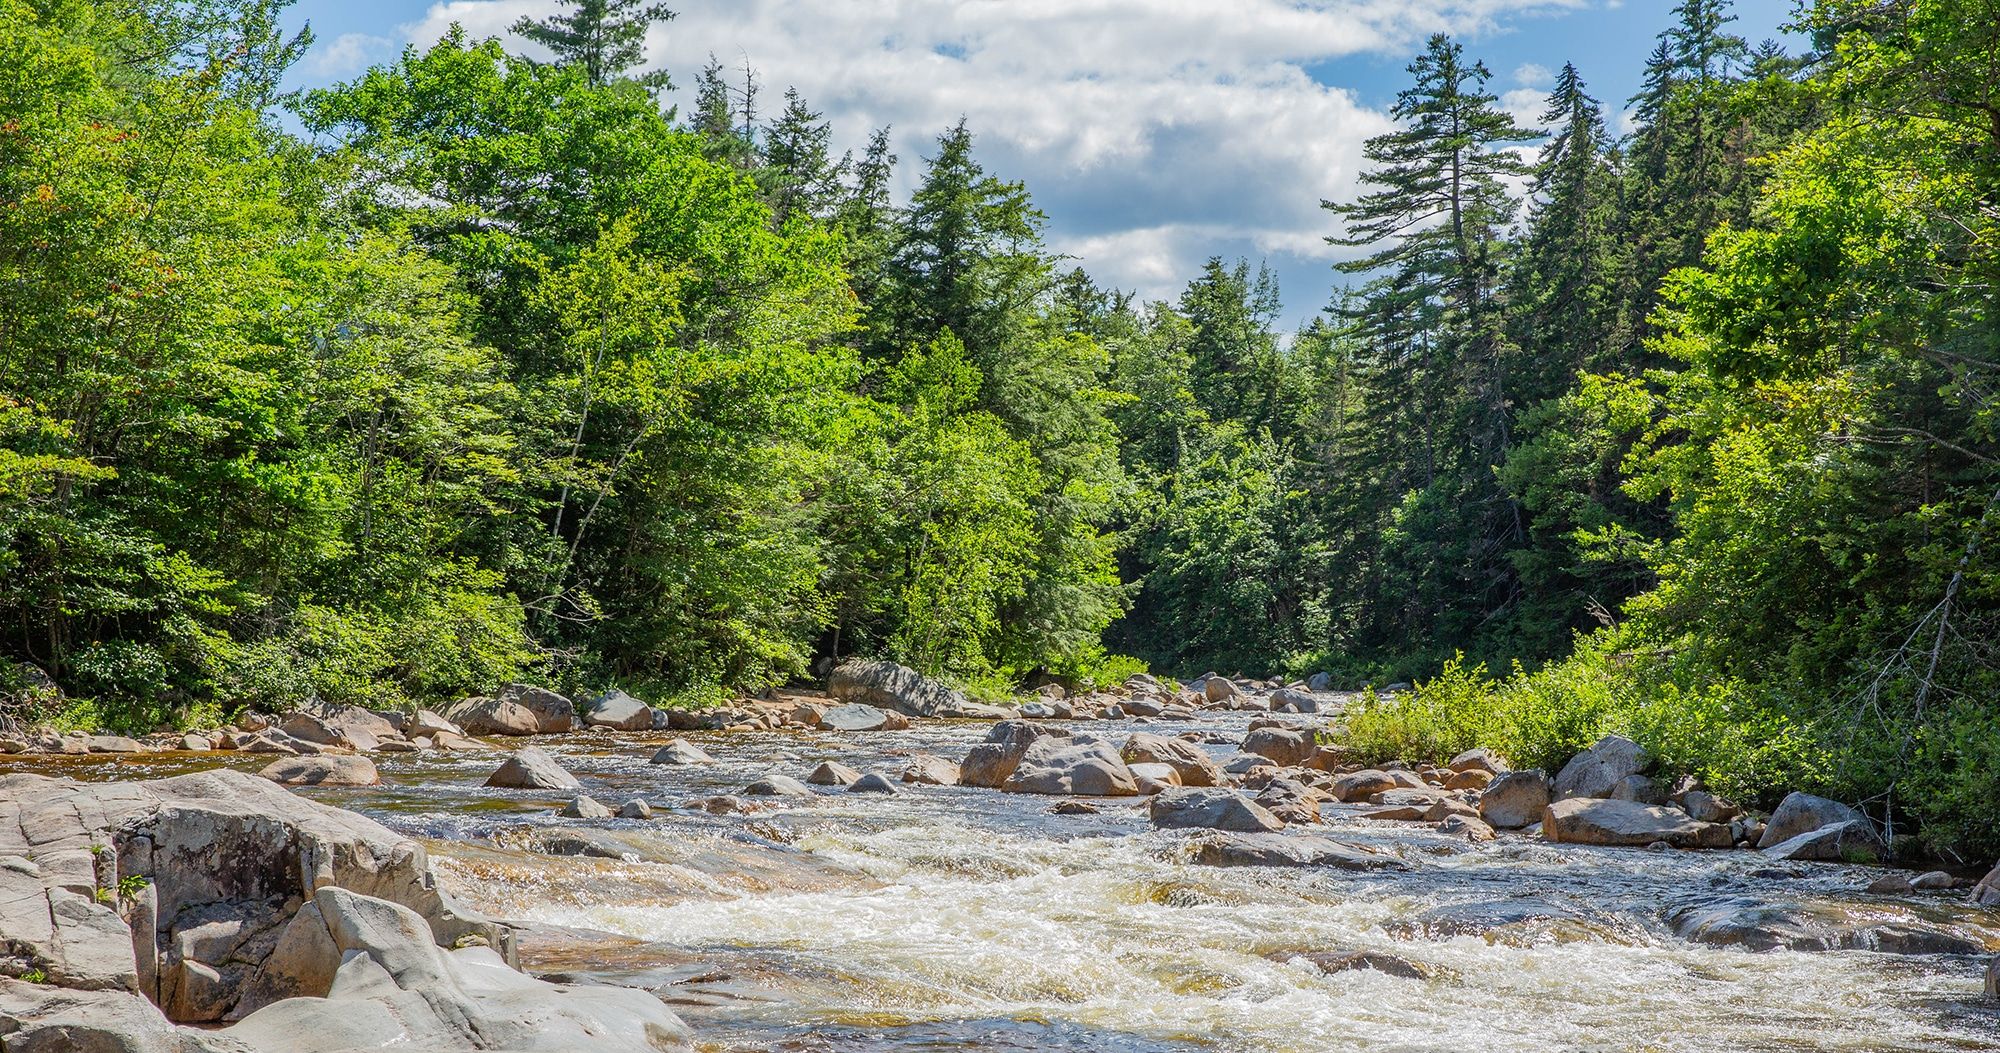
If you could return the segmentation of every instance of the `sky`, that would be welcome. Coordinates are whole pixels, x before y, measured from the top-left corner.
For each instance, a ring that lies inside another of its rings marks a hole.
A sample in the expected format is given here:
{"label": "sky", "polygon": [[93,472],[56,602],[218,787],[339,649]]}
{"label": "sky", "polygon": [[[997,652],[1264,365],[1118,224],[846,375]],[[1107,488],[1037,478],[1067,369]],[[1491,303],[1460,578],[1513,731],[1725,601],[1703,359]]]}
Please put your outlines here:
{"label": "sky", "polygon": [[[1644,62],[1673,5],[1667,0],[668,0],[678,17],[650,32],[647,68],[666,68],[676,85],[663,101],[688,108],[695,76],[709,56],[758,71],[765,108],[781,107],[784,87],[794,86],[832,122],[836,151],[860,148],[873,128],[890,125],[904,189],[914,182],[939,133],[963,116],[976,136],[976,156],[994,175],[1024,181],[1048,220],[1049,242],[1108,286],[1172,299],[1210,256],[1268,262],[1280,281],[1288,326],[1310,319],[1348,278],[1331,267],[1359,251],[1326,245],[1340,224],[1319,202],[1356,194],[1364,140],[1391,127],[1386,111],[1408,79],[1405,68],[1430,32],[1450,32],[1494,73],[1488,86],[1523,123],[1535,124],[1555,71],[1573,61],[1618,132]],[[542,17],[560,0],[297,0],[287,20],[312,27],[316,44],[290,75],[291,87],[317,87],[349,79],[373,64],[393,61],[405,44],[429,44],[456,21],[475,37],[502,36],[522,14]],[[1736,0],[1738,35],[1801,45],[1781,32],[1794,0]]]}

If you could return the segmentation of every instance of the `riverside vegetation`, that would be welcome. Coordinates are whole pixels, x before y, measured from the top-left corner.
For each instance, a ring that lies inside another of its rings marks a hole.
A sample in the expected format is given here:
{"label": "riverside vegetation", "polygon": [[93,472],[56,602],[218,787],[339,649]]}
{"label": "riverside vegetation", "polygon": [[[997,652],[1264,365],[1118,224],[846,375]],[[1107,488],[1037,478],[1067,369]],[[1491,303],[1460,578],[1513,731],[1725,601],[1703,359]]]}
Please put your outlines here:
{"label": "riverside vegetation", "polygon": [[1766,807],[1792,788],[1834,795],[1966,859],[2000,852],[1995,576],[1985,536],[2000,489],[1992,407],[2000,158],[2000,8],[1991,0],[1816,0],[1797,13],[1805,54],[1738,39],[1725,0],[1681,0],[1667,16],[1626,136],[1614,137],[1577,68],[1564,67],[1540,128],[1517,127],[1460,43],[1434,37],[1412,64],[1391,132],[1368,143],[1364,193],[1329,205],[1356,282],[1298,333],[1275,331],[1279,290],[1246,264],[1212,259],[1172,303],[1105,290],[1047,249],[1028,189],[983,169],[963,123],[939,134],[905,203],[884,129],[859,156],[830,156],[830,128],[796,91],[777,105],[712,62],[685,112],[661,109],[662,74],[636,76],[645,26],[670,11],[610,0],[518,28],[538,58],[456,33],[337,88],[288,97],[277,86],[309,39],[281,34],[274,0],[0,0],[0,636],[14,720],[130,730],[214,726],[235,713],[325,703],[414,710],[532,676],[576,695],[614,684],[653,698],[711,702],[809,677],[817,662],[879,654],[996,697],[1037,679],[1116,684],[1143,667],[1419,681],[1394,703],[1358,703],[1340,732],[1362,753],[1439,760],[1476,745],[1552,768],[1610,731],[1628,734],[1673,771]]}

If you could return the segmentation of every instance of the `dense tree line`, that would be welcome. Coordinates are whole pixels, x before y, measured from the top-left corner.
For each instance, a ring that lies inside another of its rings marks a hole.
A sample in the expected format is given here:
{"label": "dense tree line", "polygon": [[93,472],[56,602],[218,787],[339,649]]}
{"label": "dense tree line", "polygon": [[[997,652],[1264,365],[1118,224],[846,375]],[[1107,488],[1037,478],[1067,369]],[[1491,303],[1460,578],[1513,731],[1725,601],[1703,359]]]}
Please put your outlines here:
{"label": "dense tree line", "polygon": [[[141,725],[319,700],[395,705],[440,700],[524,676],[695,697],[792,681],[843,655],[887,655],[991,693],[1040,677],[1111,680],[1129,671],[1334,672],[1353,682],[1436,675],[1398,717],[1365,713],[1357,739],[1408,752],[1497,735],[1524,761],[1555,757],[1609,726],[1641,734],[1670,764],[1747,794],[1802,783],[1851,794],[1958,843],[1992,845],[2000,723],[1991,704],[1995,584],[1984,538],[2000,489],[1991,411],[1996,123],[1993,0],[1821,0],[1799,16],[1808,55],[1736,37],[1727,0],[1676,3],[1619,136],[1576,66],[1561,70],[1538,128],[1518,126],[1462,44],[1436,36],[1415,60],[1354,198],[1326,203],[1350,282],[1311,325],[1283,333],[1276,281],[1246,263],[1211,259],[1174,300],[1145,303],[1062,264],[1026,187],[985,170],[963,122],[905,162],[879,129],[860,154],[832,155],[833,129],[796,89],[771,102],[753,67],[691,71],[692,105],[663,110],[664,73],[639,74],[645,29],[672,12],[633,0],[595,0],[513,27],[534,58],[456,32],[334,89],[281,97],[279,78],[310,42],[277,31],[282,0],[0,0],[0,641],[15,681],[46,671],[72,699],[61,719]],[[902,164],[921,166],[907,202],[890,192]]]}

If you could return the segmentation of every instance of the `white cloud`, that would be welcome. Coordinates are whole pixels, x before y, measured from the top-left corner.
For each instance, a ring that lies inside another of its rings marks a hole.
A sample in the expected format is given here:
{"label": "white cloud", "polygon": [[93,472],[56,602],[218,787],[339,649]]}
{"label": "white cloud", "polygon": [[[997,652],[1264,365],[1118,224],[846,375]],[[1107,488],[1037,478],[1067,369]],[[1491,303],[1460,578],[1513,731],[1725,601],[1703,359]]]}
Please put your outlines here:
{"label": "white cloud", "polygon": [[1553,74],[1546,66],[1530,62],[1517,67],[1512,75],[1513,81],[1520,86],[1532,88],[1547,88],[1553,84]]}
{"label": "white cloud", "polygon": [[[745,0],[679,0],[677,18],[651,32],[648,59],[676,76],[674,101],[686,106],[695,74],[712,51],[730,66],[745,59],[760,72],[771,108],[790,84],[833,121],[837,148],[858,148],[875,126],[893,125],[905,183],[917,174],[935,136],[963,115],[978,138],[981,161],[1003,177],[1023,179],[1051,218],[1051,240],[1105,282],[1153,296],[1173,296],[1208,254],[1270,253],[1279,263],[1332,258],[1322,239],[1337,226],[1318,200],[1354,194],[1364,140],[1389,128],[1387,117],[1306,73],[1313,64],[1362,53],[1402,56],[1432,32],[1474,33],[1494,28],[1505,16],[1582,8],[1586,0]],[[498,35],[523,14],[544,15],[552,0],[450,0],[405,29],[412,41],[429,42],[455,20],[475,36]],[[1323,289],[1290,289],[1288,299],[1303,307],[1325,294]]]}
{"label": "white cloud", "polygon": [[306,71],[316,77],[330,79],[344,78],[360,72],[376,61],[393,53],[397,42],[383,37],[360,33],[346,33],[323,45],[314,47],[304,63]]}
{"label": "white cloud", "polygon": [[1499,106],[1513,117],[1516,124],[1525,129],[1538,129],[1542,127],[1541,119],[1547,108],[1548,92],[1542,88],[1526,87],[1509,90],[1500,94]]}

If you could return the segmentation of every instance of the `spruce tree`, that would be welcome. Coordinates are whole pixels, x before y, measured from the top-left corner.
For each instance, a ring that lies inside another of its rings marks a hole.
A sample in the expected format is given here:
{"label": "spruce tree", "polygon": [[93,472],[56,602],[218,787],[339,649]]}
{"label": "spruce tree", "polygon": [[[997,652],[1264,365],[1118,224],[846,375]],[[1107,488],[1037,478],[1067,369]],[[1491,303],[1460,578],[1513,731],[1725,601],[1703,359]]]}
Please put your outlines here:
{"label": "spruce tree", "polygon": [[834,202],[839,189],[839,168],[828,158],[831,127],[820,112],[812,110],[795,87],[786,91],[786,106],[764,136],[763,166],[759,180],[771,205],[774,224],[782,227],[795,213],[821,219]]}
{"label": "spruce tree", "polygon": [[[521,18],[510,27],[513,32],[552,51],[558,64],[581,66],[592,85],[602,86],[620,78],[643,61],[645,37],[650,26],[671,20],[676,15],[662,3],[646,3],[641,0],[577,0],[570,8],[545,19]],[[670,90],[671,84],[666,71],[656,71],[632,79],[654,90]]]}

